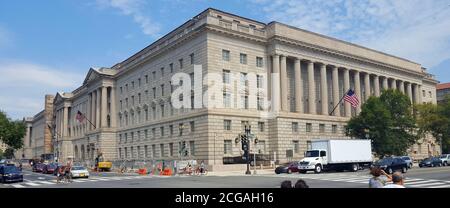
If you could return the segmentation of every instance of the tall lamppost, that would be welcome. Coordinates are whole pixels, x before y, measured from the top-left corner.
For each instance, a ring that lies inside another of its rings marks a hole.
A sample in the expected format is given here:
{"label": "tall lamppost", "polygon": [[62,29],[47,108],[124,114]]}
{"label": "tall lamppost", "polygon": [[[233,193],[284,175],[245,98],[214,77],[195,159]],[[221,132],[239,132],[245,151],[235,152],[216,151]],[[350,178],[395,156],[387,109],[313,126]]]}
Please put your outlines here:
{"label": "tall lamppost", "polygon": [[245,173],[246,175],[250,175],[251,174],[250,167],[250,152],[249,154],[250,146],[251,127],[252,126],[249,126],[245,125],[244,129],[245,133],[243,134],[239,134],[235,141],[237,143],[241,142],[242,148],[242,149],[244,152],[244,157],[246,160],[247,165],[247,169]]}

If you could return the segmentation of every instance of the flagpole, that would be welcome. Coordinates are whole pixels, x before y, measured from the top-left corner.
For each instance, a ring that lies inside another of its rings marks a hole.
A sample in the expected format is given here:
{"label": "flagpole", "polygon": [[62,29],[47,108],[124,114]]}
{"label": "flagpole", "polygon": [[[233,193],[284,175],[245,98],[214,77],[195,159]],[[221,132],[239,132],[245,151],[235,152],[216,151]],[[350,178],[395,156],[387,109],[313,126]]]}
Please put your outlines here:
{"label": "flagpole", "polygon": [[331,116],[334,112],[336,109],[340,104],[344,98],[348,93],[350,90],[350,89],[343,94],[345,95],[343,95],[338,103],[333,109],[330,113],[329,115]]}
{"label": "flagpole", "polygon": [[79,111],[77,112],[82,115],[95,129],[96,127],[84,114]]}

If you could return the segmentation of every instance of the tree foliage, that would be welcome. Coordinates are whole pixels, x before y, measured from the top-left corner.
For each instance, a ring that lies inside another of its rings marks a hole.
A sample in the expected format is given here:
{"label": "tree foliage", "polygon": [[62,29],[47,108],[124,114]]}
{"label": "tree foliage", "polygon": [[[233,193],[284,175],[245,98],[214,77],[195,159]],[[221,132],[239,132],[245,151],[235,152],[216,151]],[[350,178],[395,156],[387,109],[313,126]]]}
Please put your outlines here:
{"label": "tree foliage", "polygon": [[450,98],[448,95],[441,105],[437,105],[429,103],[416,106],[418,114],[417,115],[417,123],[419,128],[419,132],[422,136],[428,133],[432,135],[440,144],[445,152],[448,152],[450,148]]}
{"label": "tree foliage", "polygon": [[383,92],[380,97],[370,97],[362,106],[362,110],[360,114],[349,121],[347,125],[347,135],[361,139],[371,139],[373,150],[378,156],[382,157],[390,155],[404,155],[411,146],[417,142],[418,136],[414,133],[416,128],[414,116],[412,114],[412,107],[409,97],[399,91],[389,90]]}
{"label": "tree foliage", "polygon": [[19,149],[23,147],[23,136],[24,138],[26,132],[26,128],[25,124],[21,121],[13,121],[7,117],[5,113],[1,111],[0,112],[0,139],[10,148],[14,150],[15,150]]}

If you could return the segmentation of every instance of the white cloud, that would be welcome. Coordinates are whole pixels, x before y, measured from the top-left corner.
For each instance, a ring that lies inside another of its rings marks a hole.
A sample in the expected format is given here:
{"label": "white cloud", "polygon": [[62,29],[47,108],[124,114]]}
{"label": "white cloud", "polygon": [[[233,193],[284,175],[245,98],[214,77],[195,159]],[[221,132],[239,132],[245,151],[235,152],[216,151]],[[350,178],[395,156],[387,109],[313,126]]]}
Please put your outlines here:
{"label": "white cloud", "polygon": [[269,20],[275,20],[304,29],[338,38],[359,44],[398,56],[403,57],[422,64],[426,67],[431,67],[450,57],[450,4],[448,0],[360,0],[356,1],[348,0],[332,0],[328,1],[308,0],[250,0],[259,7],[264,8],[262,13]]}
{"label": "white cloud", "polygon": [[58,92],[63,91],[70,92],[81,85],[85,75],[65,71],[65,70],[32,63],[6,60],[0,60],[0,93],[0,109],[7,112],[9,116],[15,119],[20,119],[23,117],[33,116],[44,108],[44,98],[45,94],[50,94],[54,95]]}
{"label": "white cloud", "polygon": [[160,30],[160,25],[157,23],[151,20],[151,18],[141,11],[146,2],[139,0],[97,0],[97,5],[104,8],[112,7],[111,8],[119,9],[123,15],[131,16],[133,17],[133,21],[139,24],[144,34],[154,37],[158,37]]}

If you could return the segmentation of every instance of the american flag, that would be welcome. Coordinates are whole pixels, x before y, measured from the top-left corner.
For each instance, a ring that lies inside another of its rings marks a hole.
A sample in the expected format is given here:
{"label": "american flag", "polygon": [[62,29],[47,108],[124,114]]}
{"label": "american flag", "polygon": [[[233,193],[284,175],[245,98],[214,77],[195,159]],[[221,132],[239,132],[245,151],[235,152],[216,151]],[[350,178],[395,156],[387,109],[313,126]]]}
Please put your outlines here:
{"label": "american flag", "polygon": [[78,111],[76,116],[76,120],[81,123],[82,123],[85,117],[84,116],[80,111]]}
{"label": "american flag", "polygon": [[359,101],[354,91],[350,89],[347,93],[344,98],[345,101],[350,103],[353,108],[355,108],[359,105]]}

